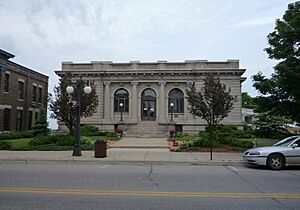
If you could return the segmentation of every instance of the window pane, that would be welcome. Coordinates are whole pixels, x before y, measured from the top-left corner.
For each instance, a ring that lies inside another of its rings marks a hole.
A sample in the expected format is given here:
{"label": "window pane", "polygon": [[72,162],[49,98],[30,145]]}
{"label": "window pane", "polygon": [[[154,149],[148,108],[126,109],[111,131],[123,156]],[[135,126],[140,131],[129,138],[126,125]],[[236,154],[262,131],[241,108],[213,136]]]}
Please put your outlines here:
{"label": "window pane", "polygon": [[4,131],[10,131],[10,109],[4,109]]}
{"label": "window pane", "polygon": [[24,83],[19,81],[18,84],[18,98],[20,99],[24,99]]}
{"label": "window pane", "polygon": [[5,92],[9,92],[9,88],[10,76],[9,74],[5,74],[4,86],[4,90]]}

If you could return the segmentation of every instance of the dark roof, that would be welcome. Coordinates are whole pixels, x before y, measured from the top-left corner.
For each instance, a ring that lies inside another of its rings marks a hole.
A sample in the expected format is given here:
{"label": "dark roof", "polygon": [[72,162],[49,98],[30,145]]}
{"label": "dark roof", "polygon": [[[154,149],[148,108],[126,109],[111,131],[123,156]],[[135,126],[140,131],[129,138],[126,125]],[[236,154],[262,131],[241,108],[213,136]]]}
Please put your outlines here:
{"label": "dark roof", "polygon": [[9,53],[1,49],[0,50],[0,56],[5,58],[8,59],[13,58],[16,56],[14,55]]}

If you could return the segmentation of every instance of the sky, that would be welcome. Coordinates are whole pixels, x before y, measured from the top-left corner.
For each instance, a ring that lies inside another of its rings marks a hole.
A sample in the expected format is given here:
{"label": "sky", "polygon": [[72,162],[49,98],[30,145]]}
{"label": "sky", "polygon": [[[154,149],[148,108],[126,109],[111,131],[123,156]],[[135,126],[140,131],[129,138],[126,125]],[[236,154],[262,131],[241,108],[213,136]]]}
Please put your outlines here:
{"label": "sky", "polygon": [[[243,76],[248,78],[242,85],[242,91],[254,96],[258,95],[252,84],[251,76],[260,71],[269,76],[274,72],[273,67],[278,61],[269,59],[267,54],[263,49],[268,47],[267,35],[274,30],[276,19],[281,19],[289,3],[296,1],[281,0],[130,0],[0,0],[0,48],[16,56],[12,61],[25,66],[49,76],[49,92],[53,92],[53,87],[58,84],[58,78],[53,71],[61,69],[61,61],[85,62],[105,60],[116,62],[126,62],[139,60],[143,62],[155,62],[159,60],[175,61],[196,60],[223,61],[229,59],[240,59],[240,68],[247,69]],[[50,119],[50,127],[55,128],[56,122]]]}

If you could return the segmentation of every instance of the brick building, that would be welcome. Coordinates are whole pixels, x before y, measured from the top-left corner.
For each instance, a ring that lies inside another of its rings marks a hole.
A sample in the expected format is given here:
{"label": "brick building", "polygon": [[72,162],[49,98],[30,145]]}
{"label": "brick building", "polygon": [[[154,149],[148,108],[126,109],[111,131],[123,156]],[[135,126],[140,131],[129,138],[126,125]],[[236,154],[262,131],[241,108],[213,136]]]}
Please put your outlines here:
{"label": "brick building", "polygon": [[48,83],[48,76],[46,76],[16,63],[12,62],[10,59],[14,58],[15,56],[5,51],[0,49],[0,132],[5,132],[26,131],[31,130],[33,122],[37,118],[40,107],[47,107]]}

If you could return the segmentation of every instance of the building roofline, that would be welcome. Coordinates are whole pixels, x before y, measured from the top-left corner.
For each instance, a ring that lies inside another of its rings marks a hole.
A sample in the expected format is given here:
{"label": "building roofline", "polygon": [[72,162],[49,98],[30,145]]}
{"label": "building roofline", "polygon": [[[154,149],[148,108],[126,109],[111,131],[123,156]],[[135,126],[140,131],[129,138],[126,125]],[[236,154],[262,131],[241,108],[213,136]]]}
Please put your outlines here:
{"label": "building roofline", "polygon": [[7,59],[13,58],[16,56],[8,52],[1,49],[0,50],[0,55],[6,58]]}
{"label": "building roofline", "polygon": [[25,66],[14,62],[9,60],[10,63],[19,67],[21,67],[21,69],[28,71],[32,73],[37,74],[48,79],[50,77],[37,71],[29,68]]}
{"label": "building roofline", "polygon": [[194,60],[176,61],[159,60],[152,62],[150,61],[142,62],[138,60],[131,61],[127,62],[120,62],[106,61],[108,60],[102,61],[95,61],[85,62],[75,63],[72,61],[62,61],[62,64],[65,65],[73,65],[71,64],[79,65],[98,64],[104,64],[108,65],[114,64],[119,65],[138,64],[179,64],[198,63],[207,63],[211,64],[218,63],[216,64],[229,63],[239,63],[239,60],[237,59],[228,59],[222,61],[214,60],[208,61],[210,60]]}

